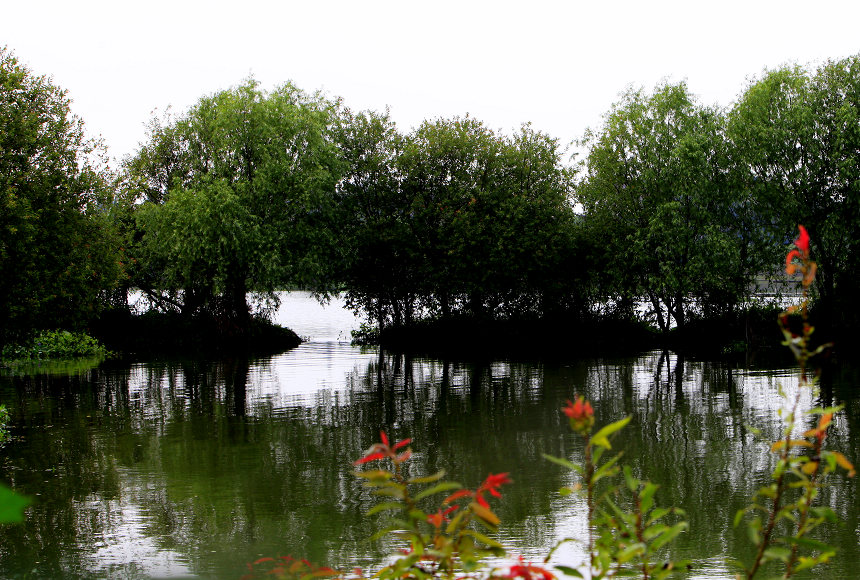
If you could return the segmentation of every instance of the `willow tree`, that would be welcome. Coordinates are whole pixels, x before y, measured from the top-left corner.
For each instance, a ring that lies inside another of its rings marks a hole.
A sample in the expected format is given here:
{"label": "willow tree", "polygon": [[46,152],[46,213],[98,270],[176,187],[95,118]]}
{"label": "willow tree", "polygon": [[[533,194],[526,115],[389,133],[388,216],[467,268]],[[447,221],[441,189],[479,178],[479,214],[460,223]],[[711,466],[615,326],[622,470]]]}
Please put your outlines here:
{"label": "willow tree", "polygon": [[616,304],[630,316],[636,301],[646,300],[660,329],[665,331],[674,325],[683,326],[689,313],[701,304],[726,309],[737,303],[745,292],[748,273],[740,267],[741,249],[734,226],[732,191],[729,187],[722,112],[697,104],[684,83],[659,85],[651,95],[640,90],[627,92],[606,116],[602,129],[586,136],[588,151],[585,172],[577,187],[577,198],[585,210],[584,220],[603,264],[602,292],[605,299]]}
{"label": "willow tree", "polygon": [[249,320],[250,307],[246,298],[250,292],[272,301],[276,289],[291,286],[321,287],[329,278],[327,268],[334,250],[332,220],[335,187],[343,171],[335,137],[338,103],[303,92],[288,84],[266,93],[252,80],[241,85],[203,98],[181,116],[151,123],[148,140],[125,165],[124,185],[141,202],[136,211],[136,242],[134,249],[138,265],[131,283],[142,289],[156,305],[191,315],[207,315],[241,329]]}

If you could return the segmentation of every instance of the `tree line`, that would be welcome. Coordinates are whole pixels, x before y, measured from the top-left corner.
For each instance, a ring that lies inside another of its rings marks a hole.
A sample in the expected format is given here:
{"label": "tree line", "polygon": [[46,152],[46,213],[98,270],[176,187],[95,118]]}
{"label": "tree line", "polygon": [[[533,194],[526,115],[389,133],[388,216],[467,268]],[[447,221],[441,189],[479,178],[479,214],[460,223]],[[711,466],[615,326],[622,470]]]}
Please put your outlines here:
{"label": "tree line", "polygon": [[4,48],[0,62],[0,342],[15,340],[38,328],[84,328],[108,308],[126,308],[128,291],[140,291],[154,310],[216,322],[220,332],[237,335],[277,305],[277,290],[305,287],[323,297],[342,291],[350,307],[380,327],[404,327],[421,320],[640,319],[663,331],[697,320],[733,316],[751,307],[756,280],[780,270],[780,259],[800,222],[808,229],[820,270],[816,285],[818,312],[830,324],[856,322],[851,300],[856,295],[860,206],[860,57],[829,61],[813,69],[793,65],[762,73],[728,109],[700,104],[684,83],[662,83],[650,92],[629,89],[607,110],[602,125],[585,133],[573,158],[556,139],[526,124],[512,134],[495,131],[471,116],[430,120],[403,134],[386,112],[353,111],[340,100],[285,84],[265,91],[253,79],[203,98],[185,112],[153,118],[141,147],[113,170],[104,161],[104,145],[85,137],[82,121],[70,113],[68,96],[47,77],[35,75]]}

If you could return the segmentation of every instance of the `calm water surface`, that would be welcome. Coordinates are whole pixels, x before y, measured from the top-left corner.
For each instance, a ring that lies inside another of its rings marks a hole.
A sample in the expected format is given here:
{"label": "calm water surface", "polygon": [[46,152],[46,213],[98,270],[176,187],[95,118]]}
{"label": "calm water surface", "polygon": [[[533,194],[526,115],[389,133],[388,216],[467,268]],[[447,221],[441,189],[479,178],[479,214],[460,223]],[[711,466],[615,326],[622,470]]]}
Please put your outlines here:
{"label": "calm water surface", "polygon": [[[594,402],[599,425],[631,414],[631,423],[614,444],[641,475],[659,483],[658,502],[686,509],[691,530],[675,544],[675,557],[696,560],[688,578],[730,578],[726,555],[745,555],[744,529],[732,529],[734,514],[767,478],[772,461],[766,445],[748,427],[760,428],[768,441],[780,437],[780,383],[790,394],[797,386],[790,369],[747,368],[685,359],[672,353],[652,352],[633,357],[559,361],[449,360],[410,358],[348,345],[349,331],[357,322],[336,303],[323,309],[303,293],[287,295],[277,318],[310,340],[292,351],[258,360],[153,361],[124,366],[111,363],[73,374],[0,377],[0,400],[11,409],[13,440],[0,449],[0,478],[36,500],[23,525],[3,528],[0,538],[0,578],[182,577],[239,578],[246,563],[264,555],[290,554],[346,568],[378,566],[391,546],[368,543],[376,518],[362,515],[374,502],[352,474],[352,464],[385,428],[395,438],[413,437],[415,473],[446,468],[453,478],[472,488],[489,473],[510,472],[513,481],[498,506],[503,544],[535,561],[562,537],[585,537],[584,508],[576,499],[559,497],[558,488],[575,483],[570,474],[541,458],[541,452],[581,460],[581,449],[558,411],[566,399],[579,392]],[[860,414],[856,372],[844,367],[825,378],[820,401],[804,396],[804,405],[846,403],[827,440],[855,460],[860,459]],[[844,524],[826,539],[840,547],[839,559],[820,578],[855,578],[860,559],[860,503],[856,482],[841,480],[824,499],[844,516]],[[553,561],[576,566],[582,556],[575,544],[565,544]]]}

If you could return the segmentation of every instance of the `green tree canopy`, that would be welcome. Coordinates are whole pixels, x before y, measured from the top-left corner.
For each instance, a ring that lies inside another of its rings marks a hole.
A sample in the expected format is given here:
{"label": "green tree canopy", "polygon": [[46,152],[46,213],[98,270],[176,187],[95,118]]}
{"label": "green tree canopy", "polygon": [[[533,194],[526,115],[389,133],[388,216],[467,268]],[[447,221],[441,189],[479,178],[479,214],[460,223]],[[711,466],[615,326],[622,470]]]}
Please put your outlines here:
{"label": "green tree canopy", "polygon": [[605,300],[616,303],[630,316],[636,300],[647,300],[659,328],[666,331],[673,323],[682,326],[693,305],[730,308],[745,294],[749,273],[742,268],[740,245],[734,225],[737,211],[729,185],[722,112],[698,105],[683,83],[661,85],[650,95],[640,90],[627,92],[608,114],[601,131],[588,134],[584,142],[589,148],[584,175],[577,187],[577,199],[584,206],[586,227],[597,248],[602,248],[601,263],[605,264],[601,291]]}
{"label": "green tree canopy", "polygon": [[240,328],[249,321],[248,291],[274,298],[273,291],[293,284],[326,290],[337,236],[334,227],[334,192],[343,168],[336,140],[338,103],[317,94],[309,95],[288,84],[264,93],[252,79],[239,86],[201,99],[185,115],[151,123],[149,139],[125,165],[124,184],[141,203],[136,213],[138,267],[132,282],[150,295],[158,306],[179,308],[185,314],[213,316]]}
{"label": "green tree canopy", "polygon": [[812,240],[814,257],[819,264],[816,286],[828,324],[844,321],[843,313],[854,312],[853,301],[860,286],[856,270],[860,263],[860,116],[860,57],[854,56],[843,60],[826,62],[813,72],[798,66],[785,67],[767,72],[748,87],[730,115],[729,133],[738,162],[745,172],[744,186],[759,203],[757,212],[762,215],[760,236],[782,245],[792,240],[798,223],[806,227]]}
{"label": "green tree canopy", "polygon": [[354,249],[354,259],[348,263],[345,283],[349,302],[381,324],[409,322],[416,311],[431,317],[449,317],[456,313],[482,317],[507,317],[542,313],[567,301],[570,275],[565,266],[573,259],[573,213],[568,201],[570,190],[570,171],[562,165],[557,141],[526,126],[513,137],[499,135],[471,117],[426,121],[408,136],[400,136],[387,117],[362,114],[348,120],[344,146],[352,173],[342,184],[344,207],[352,208],[347,246]]}
{"label": "green tree canopy", "polygon": [[104,215],[111,203],[100,143],[86,137],[82,120],[71,113],[66,92],[53,84],[49,78],[31,73],[8,49],[0,49],[0,342],[21,337],[34,329],[75,328],[84,325],[99,310],[101,293],[115,285],[121,273],[119,247]]}

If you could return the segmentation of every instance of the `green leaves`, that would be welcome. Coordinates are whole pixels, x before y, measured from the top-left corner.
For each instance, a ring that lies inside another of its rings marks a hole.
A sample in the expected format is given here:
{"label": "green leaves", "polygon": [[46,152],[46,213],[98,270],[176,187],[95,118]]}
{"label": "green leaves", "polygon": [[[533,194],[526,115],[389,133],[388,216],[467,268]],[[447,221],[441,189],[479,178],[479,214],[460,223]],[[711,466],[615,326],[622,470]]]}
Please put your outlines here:
{"label": "green leaves", "polygon": [[852,56],[844,59],[826,62],[814,69],[793,65],[767,71],[751,82],[729,116],[728,135],[735,154],[745,169],[742,184],[754,198],[762,229],[771,231],[774,239],[781,241],[801,223],[813,238],[812,250],[822,270],[829,273],[817,279],[819,310],[831,330],[840,326],[848,330],[857,324],[855,301],[857,285],[856,270],[860,257],[852,241],[857,233],[858,205],[852,201],[857,193],[860,162],[855,154],[860,140],[856,127],[860,114],[860,67],[858,56]]}
{"label": "green leaves", "polygon": [[[686,562],[659,561],[663,548],[688,528],[688,523],[682,520],[669,523],[664,522],[669,516],[684,517],[684,512],[680,509],[655,507],[655,496],[659,486],[635,477],[630,466],[618,466],[620,454],[604,459],[604,453],[612,448],[608,439],[628,424],[631,418],[627,417],[605,426],[591,435],[591,424],[584,428],[571,422],[571,428],[585,440],[585,465],[578,465],[568,460],[543,454],[544,458],[577,473],[584,480],[573,487],[586,499],[589,533],[586,548],[588,577],[594,578],[635,576],[640,577],[665,578]],[[584,398],[579,398],[576,407],[571,402],[563,411],[569,418],[575,418],[586,409]],[[584,576],[577,569],[567,566],[557,566],[564,574],[580,578]],[[619,472],[623,472],[623,485],[610,482]],[[550,551],[547,559],[565,542],[574,540],[565,538]],[[563,487],[562,496],[569,495],[573,490]]]}
{"label": "green leaves", "polygon": [[[785,438],[771,445],[771,451],[779,455],[772,476],[772,482],[756,491],[750,506],[737,512],[733,523],[737,527],[748,513],[753,514],[747,523],[748,537],[758,552],[746,570],[747,578],[753,578],[766,563],[773,561],[781,561],[787,578],[797,572],[827,562],[834,552],[832,546],[811,537],[810,533],[821,525],[838,523],[839,519],[831,507],[816,505],[820,489],[825,485],[827,477],[839,469],[845,469],[850,477],[854,475],[853,465],[841,454],[823,448],[828,428],[831,424],[833,413],[839,411],[838,407],[825,409],[817,408],[806,411],[804,415],[819,416],[817,426],[804,432],[803,439],[791,439],[798,413],[799,395],[787,414],[789,418]],[[777,529],[789,529],[790,535],[776,536]],[[800,386],[809,386],[804,380]]]}
{"label": "green leaves", "polygon": [[17,523],[24,521],[24,509],[31,503],[31,499],[21,495],[17,494],[4,485],[0,484],[0,524]]}
{"label": "green leaves", "polygon": [[420,492],[414,496],[414,501],[419,501],[432,495],[448,491],[460,489],[463,488],[461,484],[454,482],[443,482],[426,489]]}
{"label": "green leaves", "polygon": [[[600,130],[588,134],[582,144],[588,148],[585,169],[576,187],[577,199],[585,210],[582,223],[593,243],[601,274],[599,293],[614,301],[648,301],[650,308],[647,314],[628,309],[624,315],[640,317],[666,333],[671,327],[683,327],[694,302],[706,316],[732,311],[747,294],[750,280],[768,264],[766,251],[773,247],[763,242],[756,211],[736,182],[731,151],[726,135],[726,119],[719,109],[698,104],[684,83],[662,83],[649,94],[642,90],[628,90],[607,114]],[[739,250],[738,240],[744,240],[744,251]]]}
{"label": "green leaves", "polygon": [[628,424],[631,418],[629,416],[610,424],[602,428],[591,437],[591,444],[599,446],[607,449],[611,449],[608,437]]}
{"label": "green leaves", "polygon": [[53,84],[49,77],[36,75],[21,64],[11,51],[0,47],[0,345],[11,340],[21,341],[33,331],[57,327],[76,329],[89,323],[102,306],[102,294],[112,290],[122,276],[118,238],[108,215],[114,200],[108,185],[111,176],[99,159],[106,153],[100,143],[86,138],[82,120],[71,113],[67,93]]}
{"label": "green leaves", "polygon": [[566,459],[553,456],[546,454],[542,454],[543,458],[574,471],[581,475],[585,474],[584,473],[583,468],[579,465],[572,462]]}

